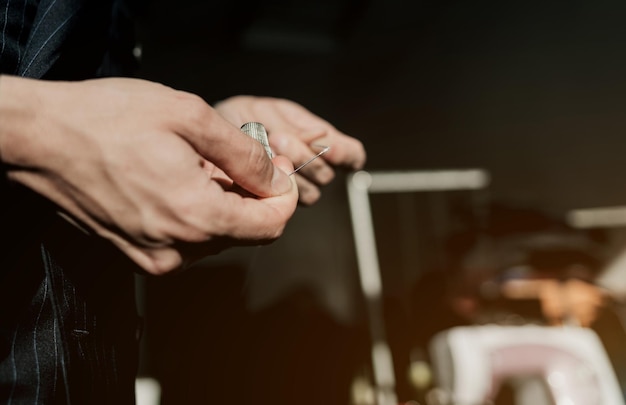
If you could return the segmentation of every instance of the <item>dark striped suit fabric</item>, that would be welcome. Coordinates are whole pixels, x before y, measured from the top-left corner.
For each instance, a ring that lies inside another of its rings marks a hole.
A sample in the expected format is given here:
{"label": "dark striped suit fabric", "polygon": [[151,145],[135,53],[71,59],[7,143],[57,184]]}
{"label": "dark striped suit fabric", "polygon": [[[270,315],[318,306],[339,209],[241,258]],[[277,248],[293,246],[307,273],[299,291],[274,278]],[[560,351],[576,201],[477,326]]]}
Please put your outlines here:
{"label": "dark striped suit fabric", "polygon": [[[54,207],[33,193],[7,181],[3,173],[0,182],[0,230],[5,241],[0,249],[0,404],[134,404],[134,377],[137,359],[137,320],[134,301],[133,274],[126,260],[110,245],[81,233],[56,215]],[[119,49],[131,50],[132,44],[123,41],[111,27],[120,23],[116,15],[126,10],[122,3],[111,0],[0,0],[0,73],[37,78],[73,80],[105,75],[107,67],[117,66],[111,55],[125,54]]]}

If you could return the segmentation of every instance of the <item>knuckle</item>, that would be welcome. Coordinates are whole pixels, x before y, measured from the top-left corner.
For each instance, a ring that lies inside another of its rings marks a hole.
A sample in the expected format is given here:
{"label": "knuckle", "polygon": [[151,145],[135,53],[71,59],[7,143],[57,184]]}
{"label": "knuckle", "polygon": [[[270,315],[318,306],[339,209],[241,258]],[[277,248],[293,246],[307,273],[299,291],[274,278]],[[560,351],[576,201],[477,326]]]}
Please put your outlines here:
{"label": "knuckle", "polygon": [[187,93],[187,96],[183,100],[183,108],[185,115],[186,119],[191,123],[196,126],[200,126],[205,124],[208,116],[209,116],[211,109],[205,101],[200,97],[196,95]]}
{"label": "knuckle", "polygon": [[203,240],[204,235],[197,226],[202,222],[198,220],[193,207],[189,204],[179,199],[171,199],[170,206],[163,210],[146,214],[143,219],[142,234],[147,246],[171,246],[177,242],[193,242]]}
{"label": "knuckle", "polygon": [[212,228],[212,232],[216,235],[221,236],[227,236],[236,233],[236,229],[240,224],[241,220],[236,210],[228,209],[230,207],[221,207],[214,216],[211,224]]}
{"label": "knuckle", "polygon": [[206,211],[198,208],[200,207],[193,202],[187,201],[182,201],[177,206],[175,211],[176,215],[172,225],[171,233],[176,241],[196,243],[203,242],[209,239],[211,234],[210,229],[210,225],[204,217],[200,214]]}

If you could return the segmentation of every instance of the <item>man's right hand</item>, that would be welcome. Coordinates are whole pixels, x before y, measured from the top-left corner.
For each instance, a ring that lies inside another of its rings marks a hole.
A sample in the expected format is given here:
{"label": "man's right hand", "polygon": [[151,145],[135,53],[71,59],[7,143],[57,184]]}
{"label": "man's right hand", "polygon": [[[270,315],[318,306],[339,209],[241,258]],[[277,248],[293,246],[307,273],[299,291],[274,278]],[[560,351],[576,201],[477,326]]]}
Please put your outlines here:
{"label": "man's right hand", "polygon": [[[260,145],[223,119],[199,97],[150,82],[132,79],[102,79],[79,82],[49,82],[6,76],[0,76],[0,158],[9,168],[7,174],[10,180],[21,183],[56,203],[64,214],[94,233],[111,241],[146,271],[157,275],[179,269],[191,260],[218,252],[231,245],[267,243],[279,237],[296,207],[298,196],[294,180],[286,175],[294,168],[287,158],[277,157],[271,162]],[[240,187],[259,198],[236,193]],[[188,246],[194,246],[195,253],[188,254]]]}

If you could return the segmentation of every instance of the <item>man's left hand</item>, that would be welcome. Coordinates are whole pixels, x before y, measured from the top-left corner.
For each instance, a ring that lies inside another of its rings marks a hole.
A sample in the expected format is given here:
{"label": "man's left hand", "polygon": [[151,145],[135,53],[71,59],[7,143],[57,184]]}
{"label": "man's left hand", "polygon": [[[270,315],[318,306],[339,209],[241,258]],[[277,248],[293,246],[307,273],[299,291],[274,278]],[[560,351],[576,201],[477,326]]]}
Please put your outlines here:
{"label": "man's left hand", "polygon": [[351,169],[361,169],[365,163],[366,155],[363,145],[360,141],[341,132],[328,122],[312,113],[300,105],[289,100],[267,97],[243,96],[234,96],[216,104],[215,108],[226,120],[239,127],[247,122],[254,121],[262,123],[268,131],[270,145],[275,153],[289,157],[296,168],[322,150],[317,145],[330,146],[329,151],[300,170],[296,175],[300,202],[305,205],[313,205],[321,196],[320,187],[331,182],[335,175],[334,166],[342,166]]}

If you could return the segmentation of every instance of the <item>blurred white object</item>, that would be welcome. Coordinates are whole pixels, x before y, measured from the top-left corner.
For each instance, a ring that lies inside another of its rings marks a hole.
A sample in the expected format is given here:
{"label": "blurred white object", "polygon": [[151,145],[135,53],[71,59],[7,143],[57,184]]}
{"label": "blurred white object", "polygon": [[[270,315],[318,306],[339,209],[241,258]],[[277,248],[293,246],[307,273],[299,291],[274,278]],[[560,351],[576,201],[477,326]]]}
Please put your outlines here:
{"label": "blurred white object", "polygon": [[603,269],[598,277],[593,281],[598,285],[606,290],[610,296],[620,301],[626,300],[626,249],[616,257]]}
{"label": "blurred white object", "polygon": [[603,207],[580,209],[570,211],[567,215],[567,220],[570,225],[576,228],[587,228],[610,227],[619,227],[626,226],[626,206],[615,206],[613,207]]}
{"label": "blurred white object", "polygon": [[482,326],[456,327],[442,332],[435,336],[431,344],[431,353],[437,386],[450,394],[455,405],[481,404],[494,400],[502,383],[515,378],[534,377],[541,379],[551,398],[547,398],[535,384],[521,384],[515,387],[517,403],[523,405],[555,404],[560,405],[624,405],[624,400],[611,364],[598,337],[592,330],[578,327],[547,327],[531,325],[519,326],[486,325]]}
{"label": "blurred white object", "polygon": [[352,382],[351,387],[351,403],[354,405],[376,405],[376,393],[374,388],[369,380],[364,377],[360,376],[355,378]]}
{"label": "blurred white object", "polygon": [[160,400],[161,390],[160,385],[157,380],[150,378],[137,378],[135,382],[136,405],[160,405]]}
{"label": "blurred white object", "polygon": [[382,303],[382,284],[377,252],[373,221],[369,198],[370,194],[381,193],[427,192],[453,190],[475,190],[487,187],[489,180],[488,172],[479,169],[457,170],[373,172],[359,171],[348,176],[347,187],[361,289],[367,302],[368,318],[372,343],[371,354],[377,405],[394,405],[398,403],[395,387],[395,378],[391,351],[386,341]]}
{"label": "blurred white object", "polygon": [[[581,229],[596,228],[613,228],[626,227],[626,206],[614,206],[610,207],[602,207],[579,209],[569,211],[566,216],[568,224],[573,227]],[[605,289],[610,296],[615,299],[621,301],[626,300],[626,249],[624,249],[613,258],[594,280],[596,284]]]}

